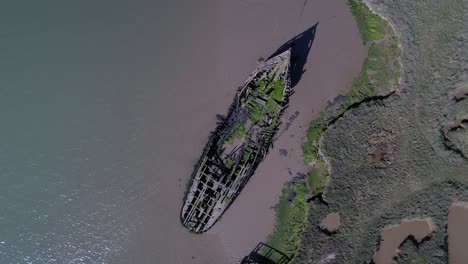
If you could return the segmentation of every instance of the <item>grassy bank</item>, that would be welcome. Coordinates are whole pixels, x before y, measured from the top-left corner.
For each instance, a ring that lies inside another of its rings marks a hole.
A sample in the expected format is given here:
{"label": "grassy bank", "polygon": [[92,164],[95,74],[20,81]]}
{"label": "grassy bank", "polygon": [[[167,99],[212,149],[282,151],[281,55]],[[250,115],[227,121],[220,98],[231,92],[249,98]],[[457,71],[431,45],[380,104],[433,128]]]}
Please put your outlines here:
{"label": "grassy bank", "polygon": [[[279,250],[289,256],[294,255],[300,243],[300,237],[304,229],[307,212],[306,196],[308,192],[306,184],[302,182],[297,184],[283,188],[279,203],[275,206],[276,214],[276,220],[274,230],[274,232],[268,237],[267,244]],[[294,195],[293,201],[287,199]]]}
{"label": "grassy bank", "polygon": [[328,182],[330,177],[329,173],[329,169],[326,163],[322,160],[318,160],[315,166],[309,171],[307,181],[308,187],[312,194],[316,194],[315,195],[323,193],[324,190]]}
{"label": "grassy bank", "polygon": [[303,147],[303,159],[306,164],[310,163],[313,161],[318,159],[319,141],[325,128],[323,124],[323,118],[321,117],[317,119],[312,121],[307,131],[305,144],[304,142]]}
{"label": "grassy bank", "polygon": [[344,111],[352,104],[371,96],[384,95],[396,89],[398,84],[401,68],[399,61],[400,51],[395,33],[387,21],[371,11],[361,0],[349,0],[348,3],[353,14],[356,19],[358,27],[364,43],[368,48],[368,55],[363,64],[362,69],[359,75],[353,82],[350,91],[345,95],[346,101],[339,109],[338,112]]}
{"label": "grassy bank", "polygon": [[279,250],[289,256],[295,257],[296,253],[301,241],[301,236],[306,226],[307,214],[307,198],[321,194],[324,190],[329,179],[328,168],[324,162],[318,162],[316,166],[310,171],[305,179],[302,179],[295,183],[287,184],[283,189],[278,203],[275,207],[276,215],[276,220],[274,230],[267,239],[267,244]]}
{"label": "grassy bank", "polygon": [[320,141],[327,126],[326,121],[343,113],[350,106],[368,97],[387,94],[397,88],[400,71],[399,57],[400,53],[395,34],[388,22],[372,12],[361,0],[349,0],[348,4],[355,18],[364,43],[368,48],[368,55],[364,62],[359,76],[355,78],[349,91],[345,96],[344,102],[336,108],[324,110],[317,119],[312,121],[307,132],[306,139],[303,145],[303,158],[305,163],[314,165],[305,178],[294,184],[288,184],[284,187],[279,202],[276,207],[276,221],[274,230],[267,240],[268,244],[291,256],[295,256],[301,240],[301,236],[305,228],[307,219],[307,198],[321,194],[324,190],[330,178],[329,169],[327,165],[319,155]]}
{"label": "grassy bank", "polygon": [[362,37],[363,42],[367,43],[373,40],[378,40],[384,38],[387,27],[386,23],[382,23],[382,19],[376,14],[370,11],[367,5],[366,5],[360,0],[349,0],[348,4],[350,7],[352,13],[356,20],[359,31]]}
{"label": "grassy bank", "polygon": [[327,109],[321,113],[320,117],[312,121],[307,132],[306,140],[303,146],[303,157],[305,164],[319,159],[318,154],[318,144],[321,137],[326,128],[324,121],[341,114],[345,111],[353,104],[361,101],[366,98],[381,95],[385,95],[396,89],[398,84],[401,70],[399,61],[400,51],[395,33],[387,21],[374,13],[360,0],[349,0],[348,3],[352,12],[356,19],[358,27],[364,43],[368,48],[368,55],[365,60],[360,73],[353,81],[350,89],[348,93],[344,95],[345,99],[343,103],[334,109]]}

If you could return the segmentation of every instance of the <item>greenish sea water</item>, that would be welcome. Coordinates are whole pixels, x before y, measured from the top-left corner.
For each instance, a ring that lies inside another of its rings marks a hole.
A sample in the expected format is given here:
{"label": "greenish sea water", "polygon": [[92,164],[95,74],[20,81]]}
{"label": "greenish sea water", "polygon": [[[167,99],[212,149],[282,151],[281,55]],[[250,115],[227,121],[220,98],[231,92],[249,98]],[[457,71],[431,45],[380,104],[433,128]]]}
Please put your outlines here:
{"label": "greenish sea water", "polygon": [[[180,120],[184,112],[170,116],[175,107],[173,94],[184,93],[185,89],[175,82],[178,73],[174,59],[191,58],[191,48],[202,46],[192,42],[197,31],[205,26],[203,21],[192,23],[200,17],[196,5],[154,3],[150,1],[12,1],[0,5],[0,263],[174,263],[178,259],[191,259],[194,255],[203,263],[209,258],[198,247],[206,246],[201,238],[194,238],[179,225],[178,216],[184,187],[180,182],[188,177],[202,138],[194,144],[179,145],[190,148],[181,159],[168,142],[182,139],[189,143],[194,139],[173,131],[180,121],[170,123],[171,116]],[[174,249],[179,246],[188,248],[181,254]],[[170,169],[178,164],[178,170]]]}

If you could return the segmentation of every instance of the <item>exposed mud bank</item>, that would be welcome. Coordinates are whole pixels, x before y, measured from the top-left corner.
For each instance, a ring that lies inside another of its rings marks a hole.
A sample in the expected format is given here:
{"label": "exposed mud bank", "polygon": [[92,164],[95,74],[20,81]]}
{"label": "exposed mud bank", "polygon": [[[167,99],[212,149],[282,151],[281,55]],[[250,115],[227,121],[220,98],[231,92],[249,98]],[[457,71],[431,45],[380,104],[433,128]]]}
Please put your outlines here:
{"label": "exposed mud bank", "polygon": [[392,91],[385,95],[370,96],[365,98],[364,99],[354,103],[349,106],[341,113],[335,117],[331,117],[331,119],[325,123],[327,127],[332,125],[341,118],[349,111],[353,109],[358,108],[363,104],[370,102],[377,101],[381,101],[386,99],[395,94],[395,91]]}
{"label": "exposed mud bank", "polygon": [[340,217],[339,213],[330,213],[322,220],[320,224],[320,228],[326,232],[331,233],[333,233],[337,231],[340,225]]}

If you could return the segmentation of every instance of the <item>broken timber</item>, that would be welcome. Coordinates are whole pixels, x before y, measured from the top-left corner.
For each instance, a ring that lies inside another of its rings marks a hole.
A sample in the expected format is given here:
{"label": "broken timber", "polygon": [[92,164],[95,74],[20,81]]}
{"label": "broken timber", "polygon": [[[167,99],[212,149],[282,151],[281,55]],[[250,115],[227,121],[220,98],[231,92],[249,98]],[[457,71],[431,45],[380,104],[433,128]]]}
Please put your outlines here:
{"label": "broken timber", "polygon": [[210,229],[235,199],[252,175],[259,164],[265,157],[271,145],[279,125],[281,116],[288,102],[288,98],[291,93],[290,80],[290,49],[262,63],[250,76],[239,90],[229,111],[228,115],[218,126],[211,136],[196,166],[192,176],[192,182],[185,199],[181,214],[181,220],[184,226],[194,233],[201,233]]}

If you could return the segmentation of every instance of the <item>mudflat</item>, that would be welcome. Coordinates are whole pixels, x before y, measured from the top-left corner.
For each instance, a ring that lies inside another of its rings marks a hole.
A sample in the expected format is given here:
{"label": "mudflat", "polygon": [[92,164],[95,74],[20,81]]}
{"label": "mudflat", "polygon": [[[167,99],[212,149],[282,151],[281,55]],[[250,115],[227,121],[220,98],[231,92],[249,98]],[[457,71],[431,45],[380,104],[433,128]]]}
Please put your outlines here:
{"label": "mudflat", "polygon": [[468,203],[464,202],[457,202],[452,204],[449,210],[448,221],[448,236],[449,264],[458,264],[465,263],[468,258],[468,252],[466,249],[466,245],[468,245]]}
{"label": "mudflat", "polygon": [[378,251],[372,260],[377,264],[392,264],[394,256],[398,254],[398,249],[403,242],[410,236],[411,236],[419,243],[425,238],[431,234],[434,230],[433,224],[430,218],[419,219],[415,218],[416,219],[406,219],[402,220],[400,224],[388,226],[384,228],[382,232],[381,239],[381,243]]}
{"label": "mudflat", "polygon": [[320,228],[328,232],[334,232],[339,228],[340,224],[340,218],[339,213],[330,213],[323,219],[322,220],[320,224]]}

